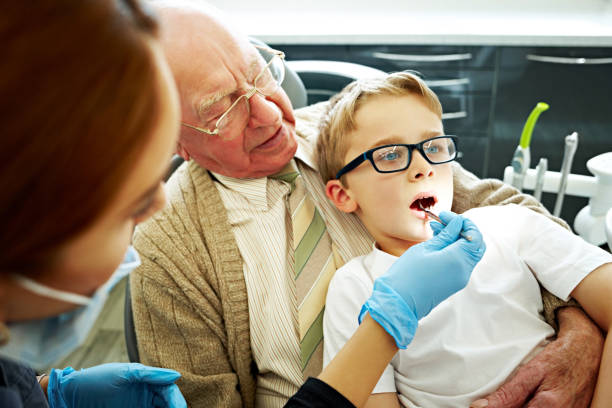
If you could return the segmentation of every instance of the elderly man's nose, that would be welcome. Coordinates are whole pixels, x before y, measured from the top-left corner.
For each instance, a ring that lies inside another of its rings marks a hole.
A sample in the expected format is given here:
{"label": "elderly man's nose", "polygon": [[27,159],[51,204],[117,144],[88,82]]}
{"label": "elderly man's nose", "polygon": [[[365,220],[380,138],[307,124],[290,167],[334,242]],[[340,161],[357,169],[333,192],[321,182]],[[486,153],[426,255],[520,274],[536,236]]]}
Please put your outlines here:
{"label": "elderly man's nose", "polygon": [[258,127],[269,126],[278,123],[282,118],[282,111],[275,103],[265,98],[266,97],[257,93],[249,99],[250,107],[250,116],[248,126],[253,128]]}

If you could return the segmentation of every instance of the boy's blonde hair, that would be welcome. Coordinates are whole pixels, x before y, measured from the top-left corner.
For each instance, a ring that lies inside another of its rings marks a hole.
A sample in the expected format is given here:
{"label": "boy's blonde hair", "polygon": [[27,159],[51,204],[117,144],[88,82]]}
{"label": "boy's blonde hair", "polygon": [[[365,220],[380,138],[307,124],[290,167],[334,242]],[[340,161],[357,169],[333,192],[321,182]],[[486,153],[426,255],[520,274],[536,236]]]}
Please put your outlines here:
{"label": "boy's blonde hair", "polygon": [[324,183],[335,178],[337,172],[341,170],[344,165],[343,161],[349,147],[348,133],[357,128],[355,116],[359,108],[371,97],[382,95],[400,96],[405,95],[414,95],[421,96],[424,103],[437,115],[441,118],[442,114],[442,108],[437,96],[425,83],[422,79],[410,72],[397,72],[378,78],[373,78],[354,81],[348,85],[340,92],[331,98],[327,110],[323,116],[319,125],[319,135],[317,143],[317,162],[319,171]]}

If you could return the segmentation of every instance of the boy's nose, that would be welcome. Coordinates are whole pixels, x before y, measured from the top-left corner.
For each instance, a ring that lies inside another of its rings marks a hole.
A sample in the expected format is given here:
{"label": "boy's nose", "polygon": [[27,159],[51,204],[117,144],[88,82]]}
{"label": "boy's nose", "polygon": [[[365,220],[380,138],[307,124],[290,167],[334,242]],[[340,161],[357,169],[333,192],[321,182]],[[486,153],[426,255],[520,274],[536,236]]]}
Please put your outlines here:
{"label": "boy's nose", "polygon": [[433,167],[422,155],[420,151],[415,149],[412,153],[412,157],[411,162],[407,171],[408,172],[408,176],[411,181],[416,181],[430,177],[432,177],[434,173],[433,171]]}
{"label": "boy's nose", "polygon": [[271,126],[282,120],[282,111],[275,103],[269,100],[264,96],[256,92],[249,100],[250,108],[250,116],[248,126],[252,128]]}

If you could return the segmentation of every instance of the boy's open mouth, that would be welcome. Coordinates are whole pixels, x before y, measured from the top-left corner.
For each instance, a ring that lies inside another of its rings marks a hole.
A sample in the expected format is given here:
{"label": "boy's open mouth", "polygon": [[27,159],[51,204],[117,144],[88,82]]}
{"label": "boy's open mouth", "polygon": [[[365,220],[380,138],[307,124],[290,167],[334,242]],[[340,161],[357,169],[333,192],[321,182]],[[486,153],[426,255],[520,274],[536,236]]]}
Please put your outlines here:
{"label": "boy's open mouth", "polygon": [[411,203],[410,208],[414,210],[421,211],[421,207],[428,209],[434,206],[437,202],[437,198],[431,193],[423,192],[425,193],[418,193],[413,202]]}

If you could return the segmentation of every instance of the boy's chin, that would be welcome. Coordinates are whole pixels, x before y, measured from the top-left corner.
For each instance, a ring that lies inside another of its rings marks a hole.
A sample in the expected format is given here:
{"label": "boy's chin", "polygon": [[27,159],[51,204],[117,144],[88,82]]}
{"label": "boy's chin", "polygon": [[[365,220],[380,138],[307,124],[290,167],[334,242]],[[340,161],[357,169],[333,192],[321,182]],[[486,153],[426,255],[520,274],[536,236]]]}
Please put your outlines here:
{"label": "boy's chin", "polygon": [[414,231],[411,235],[410,233],[410,237],[407,237],[407,241],[413,242],[415,244],[426,241],[432,238],[433,237],[433,233],[430,228],[429,226],[426,226],[427,229],[422,231]]}

